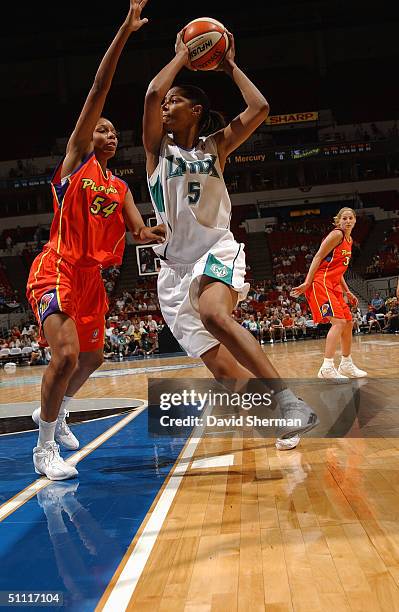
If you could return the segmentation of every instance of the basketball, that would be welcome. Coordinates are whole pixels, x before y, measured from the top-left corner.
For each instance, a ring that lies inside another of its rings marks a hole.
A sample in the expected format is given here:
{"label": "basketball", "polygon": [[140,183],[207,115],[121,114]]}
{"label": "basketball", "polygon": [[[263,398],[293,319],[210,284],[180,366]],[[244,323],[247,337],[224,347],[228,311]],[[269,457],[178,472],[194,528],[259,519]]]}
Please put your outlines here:
{"label": "basketball", "polygon": [[192,20],[184,29],[183,36],[183,42],[188,46],[191,66],[195,69],[204,71],[216,69],[223,59],[229,47],[229,39],[226,29],[223,24],[214,19],[207,17]]}

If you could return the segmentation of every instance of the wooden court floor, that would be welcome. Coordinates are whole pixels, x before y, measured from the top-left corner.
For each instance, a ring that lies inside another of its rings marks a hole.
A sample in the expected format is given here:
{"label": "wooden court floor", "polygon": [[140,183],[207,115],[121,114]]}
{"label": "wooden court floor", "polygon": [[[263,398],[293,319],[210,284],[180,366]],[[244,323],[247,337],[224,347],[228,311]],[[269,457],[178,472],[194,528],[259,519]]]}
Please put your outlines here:
{"label": "wooden court floor", "polygon": [[[128,610],[198,611],[265,610],[272,612],[295,611],[399,611],[399,438],[367,438],[303,439],[297,449],[284,452],[276,450],[273,439],[203,436],[198,442],[177,483],[173,501],[162,524],[157,525],[157,536],[128,604]],[[184,358],[154,359],[113,365],[106,363],[103,368],[142,368],[144,373],[133,376],[90,379],[77,397],[129,396],[146,399],[147,377],[207,377],[209,373],[197,360]],[[356,364],[377,378],[396,378],[399,370],[399,337],[373,334],[354,338],[353,355]],[[265,351],[282,376],[303,378],[315,376],[320,365],[324,342],[310,341],[267,345]],[[103,597],[97,609],[111,609],[107,603],[117,587],[132,554],[137,549],[165,490],[176,476],[172,473],[155,500],[147,516]],[[39,397],[39,384],[23,384],[26,369],[16,375],[22,383],[2,390],[1,403],[30,401]],[[228,466],[192,468],[195,460],[225,456],[234,457]],[[194,368],[168,370],[165,366],[190,365]],[[147,373],[149,366],[161,366],[163,370]]]}

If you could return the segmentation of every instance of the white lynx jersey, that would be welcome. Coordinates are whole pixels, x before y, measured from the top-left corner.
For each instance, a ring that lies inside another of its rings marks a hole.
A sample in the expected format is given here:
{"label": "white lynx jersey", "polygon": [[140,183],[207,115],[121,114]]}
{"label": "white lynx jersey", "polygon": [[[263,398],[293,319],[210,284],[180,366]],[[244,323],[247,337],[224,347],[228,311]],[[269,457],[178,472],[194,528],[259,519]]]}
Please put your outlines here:
{"label": "white lynx jersey", "polygon": [[183,149],[175,144],[171,136],[166,135],[161,142],[158,166],[148,180],[152,203],[159,223],[165,223],[167,230],[167,237],[164,243],[153,248],[157,255],[172,264],[187,264],[194,263],[223,238],[230,237],[234,240],[230,231],[231,203],[220,166],[215,139],[211,136],[200,138],[197,146],[190,150]]}

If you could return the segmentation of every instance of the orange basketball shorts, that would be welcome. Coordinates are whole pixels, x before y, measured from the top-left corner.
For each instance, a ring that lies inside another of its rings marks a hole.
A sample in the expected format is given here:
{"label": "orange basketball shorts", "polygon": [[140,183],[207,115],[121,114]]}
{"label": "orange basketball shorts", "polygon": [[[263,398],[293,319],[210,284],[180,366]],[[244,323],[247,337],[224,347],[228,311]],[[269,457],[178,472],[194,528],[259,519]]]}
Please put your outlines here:
{"label": "orange basketball shorts", "polygon": [[80,351],[87,352],[98,350],[104,346],[105,314],[108,309],[108,304],[105,290],[99,266],[84,268],[75,266],[61,258],[52,250],[45,250],[36,257],[32,264],[27,284],[27,298],[36,317],[40,328],[40,344],[46,344],[43,328],[43,324],[47,317],[54,313],[64,313],[74,320],[76,326],[80,344]]}
{"label": "orange basketball shorts", "polygon": [[312,313],[312,317],[315,323],[327,322],[331,316],[339,319],[352,320],[352,315],[348,304],[345,302],[342,291],[332,288],[326,287],[325,284],[314,281],[305,294]]}

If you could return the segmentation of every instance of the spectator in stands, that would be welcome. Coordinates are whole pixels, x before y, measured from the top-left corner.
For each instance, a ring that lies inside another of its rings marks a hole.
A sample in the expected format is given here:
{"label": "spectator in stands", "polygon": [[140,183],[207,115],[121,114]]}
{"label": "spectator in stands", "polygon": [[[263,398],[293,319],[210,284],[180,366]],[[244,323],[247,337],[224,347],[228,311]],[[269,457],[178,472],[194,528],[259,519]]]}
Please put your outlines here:
{"label": "spectator in stands", "polygon": [[394,297],[390,300],[389,310],[385,316],[385,325],[383,331],[387,333],[395,333],[399,331],[399,307],[398,298]]}
{"label": "spectator in stands", "polygon": [[[243,318],[241,324],[245,329],[249,330],[249,323],[250,319],[249,316],[249,312],[248,314],[247,312],[243,314]],[[242,306],[242,303],[239,305]]]}
{"label": "spectator in stands", "polygon": [[138,354],[144,355],[145,352],[142,346],[142,339],[146,332],[141,329],[139,325],[135,325],[133,333],[131,336],[129,347],[132,355],[140,355]]}
{"label": "spectator in stands", "polygon": [[108,337],[106,337],[104,343],[104,357],[105,359],[109,359],[113,357],[115,353],[112,348],[110,341]]}
{"label": "spectator in stands", "polygon": [[46,365],[46,361],[42,351],[42,349],[38,348],[39,349],[32,350],[32,352],[30,356],[30,360],[28,364],[28,365],[32,366],[41,365]]}
{"label": "spectator in stands", "polygon": [[259,325],[260,329],[260,334],[261,344],[264,344],[267,338],[270,340],[271,339],[270,332],[270,321],[266,315],[262,317],[262,318]]}
{"label": "spectator in stands", "polygon": [[374,306],[370,305],[368,307],[368,311],[366,314],[366,321],[369,326],[368,333],[371,333],[372,329],[373,328],[377,328],[378,331],[381,331],[381,327],[373,307]]}
{"label": "spectator in stands", "polygon": [[396,305],[397,300],[396,296],[389,296],[385,302],[385,307],[386,305],[387,313],[392,307],[392,306]]}
{"label": "spectator in stands", "polygon": [[116,302],[116,307],[118,308],[119,312],[123,310],[125,305],[125,301],[124,301],[123,297],[120,297]]}
{"label": "spectator in stands", "polygon": [[254,336],[256,340],[260,342],[260,330],[258,322],[255,318],[253,314],[251,314],[250,316],[249,314],[248,326],[247,328],[250,333]]}
{"label": "spectator in stands", "polygon": [[[294,322],[295,332],[296,338],[301,337],[305,338],[306,336],[306,317],[299,311],[297,315],[294,318]],[[298,336],[300,332],[301,336]]]}
{"label": "spectator in stands", "polygon": [[278,311],[276,309],[271,320],[270,329],[270,334],[271,336],[270,343],[274,343],[276,339],[276,335],[282,341],[287,342],[286,336],[286,332],[281,320],[278,315]]}
{"label": "spectator in stands", "polygon": [[285,313],[283,317],[281,322],[285,330],[285,337],[287,337],[287,331],[289,331],[291,335],[292,340],[295,341],[296,339],[296,330],[292,316],[288,313]]}
{"label": "spectator in stands", "polygon": [[146,325],[147,325],[149,331],[156,332],[158,331],[158,326],[157,322],[153,319],[152,315],[148,314],[147,317]]}
{"label": "spectator in stands", "polygon": [[147,356],[151,354],[152,354],[158,350],[158,334],[156,330],[152,329],[150,329],[145,337],[146,342],[148,347],[146,353]]}
{"label": "spectator in stands", "polygon": [[357,307],[353,307],[351,310],[352,314],[353,326],[353,333],[356,334],[360,334],[361,330],[361,327],[363,323],[363,320],[360,309]]}
{"label": "spectator in stands", "polygon": [[386,314],[386,308],[384,300],[381,296],[379,292],[376,292],[370,303],[373,308],[375,313],[378,314]]}

